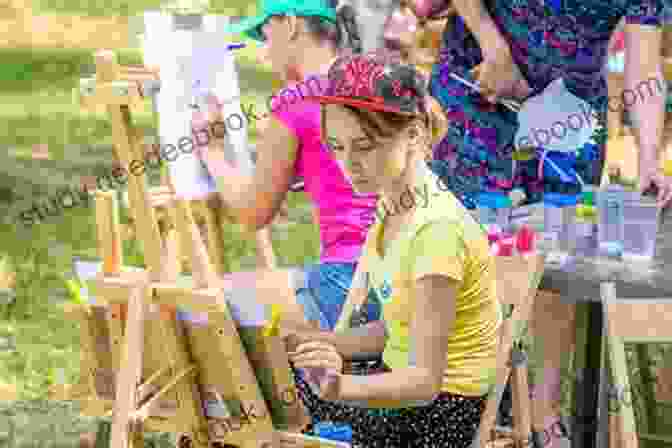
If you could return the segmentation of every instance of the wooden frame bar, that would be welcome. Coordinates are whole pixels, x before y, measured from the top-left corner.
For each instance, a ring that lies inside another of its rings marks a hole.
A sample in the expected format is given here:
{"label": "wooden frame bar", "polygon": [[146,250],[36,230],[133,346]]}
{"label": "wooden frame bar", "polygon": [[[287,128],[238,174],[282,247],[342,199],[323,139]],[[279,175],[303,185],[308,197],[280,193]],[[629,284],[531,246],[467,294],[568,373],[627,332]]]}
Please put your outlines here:
{"label": "wooden frame bar", "polygon": [[530,440],[531,418],[529,391],[527,383],[527,362],[511,363],[514,350],[514,342],[519,341],[531,315],[533,302],[544,271],[544,256],[536,255],[528,258],[519,256],[513,257],[496,257],[497,292],[502,305],[514,305],[513,314],[502,323],[500,331],[500,345],[498,351],[494,390],[489,397],[481,421],[478,434],[472,445],[473,448],[488,448],[495,439],[494,427],[501,398],[508,379],[512,375],[512,387],[514,422],[513,438],[515,446],[527,446]]}
{"label": "wooden frame bar", "polygon": [[[194,210],[205,219],[207,250],[195,221],[191,202],[174,198],[169,178],[165,186],[149,189],[143,177],[128,176],[129,206],[143,250],[147,269],[131,268],[123,265],[118,205],[115,193],[96,192],[96,224],[103,272],[89,284],[91,293],[106,311],[105,317],[91,318],[90,306],[70,307],[70,313],[79,317],[91,354],[96,352],[94,329],[107,329],[109,334],[109,362],[101,368],[95,355],[87,373],[102,369],[113,377],[114,396],[105,398],[96,394],[95,374],[88,377],[88,387],[93,393],[93,397],[82,397],[89,415],[112,416],[111,448],[141,448],[143,430],[157,430],[188,434],[194,448],[208,448],[215,441],[243,448],[268,448],[283,443],[298,447],[348,448],[347,444],[276,430],[252,365],[218,286],[218,274],[224,274],[221,222],[211,203],[204,201],[194,202]],[[130,108],[143,100],[140,81],[157,80],[156,73],[141,67],[120,67],[113,52],[101,51],[96,54],[96,79],[83,84],[82,106],[105,105],[111,120],[117,161],[128,167],[132,160],[143,159],[142,136],[132,124]],[[200,386],[216,384],[229,399],[239,402],[242,409],[255,409],[258,414],[254,421],[220,437],[212,432],[213,419],[206,419]],[[208,312],[208,325],[187,325],[176,320],[177,309],[193,312]],[[192,272],[190,277],[180,276],[179,252],[188,256]],[[286,379],[293,381],[287,364]],[[283,348],[276,344],[274,350]]]}

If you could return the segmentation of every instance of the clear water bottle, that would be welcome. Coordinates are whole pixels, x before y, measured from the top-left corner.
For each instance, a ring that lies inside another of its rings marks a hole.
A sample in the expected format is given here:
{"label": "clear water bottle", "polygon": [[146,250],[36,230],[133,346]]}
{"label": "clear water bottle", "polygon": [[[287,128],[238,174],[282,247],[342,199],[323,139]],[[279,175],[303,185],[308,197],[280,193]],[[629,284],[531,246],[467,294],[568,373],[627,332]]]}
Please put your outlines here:
{"label": "clear water bottle", "polygon": [[626,192],[623,186],[619,184],[620,173],[617,168],[609,168],[609,182],[600,192],[598,199],[598,211],[599,215],[598,234],[598,238],[599,250],[602,255],[613,256],[621,256],[623,249],[625,222],[624,218],[625,196]]}
{"label": "clear water bottle", "polygon": [[546,193],[543,198],[544,208],[544,231],[557,235],[558,249],[565,253],[570,253],[574,251],[575,235],[575,228],[576,208],[579,197],[576,195],[553,193]]}
{"label": "clear water bottle", "polygon": [[627,191],[625,196],[624,217],[623,259],[631,261],[652,261],[655,254],[656,240],[658,233],[660,210],[655,199],[641,195],[639,191]]}

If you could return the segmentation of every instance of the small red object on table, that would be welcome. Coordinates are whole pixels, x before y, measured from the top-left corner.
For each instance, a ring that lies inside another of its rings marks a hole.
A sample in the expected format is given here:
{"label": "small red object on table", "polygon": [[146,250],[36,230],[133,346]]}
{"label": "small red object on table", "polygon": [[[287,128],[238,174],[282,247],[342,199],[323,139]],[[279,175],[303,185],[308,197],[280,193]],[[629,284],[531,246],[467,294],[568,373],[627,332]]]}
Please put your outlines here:
{"label": "small red object on table", "polygon": [[518,231],[516,235],[516,247],[517,251],[521,254],[530,252],[534,250],[535,235],[534,231],[524,224]]}
{"label": "small red object on table", "polygon": [[503,256],[513,256],[513,250],[515,242],[513,236],[509,235],[505,235],[499,242],[499,251],[498,255]]}

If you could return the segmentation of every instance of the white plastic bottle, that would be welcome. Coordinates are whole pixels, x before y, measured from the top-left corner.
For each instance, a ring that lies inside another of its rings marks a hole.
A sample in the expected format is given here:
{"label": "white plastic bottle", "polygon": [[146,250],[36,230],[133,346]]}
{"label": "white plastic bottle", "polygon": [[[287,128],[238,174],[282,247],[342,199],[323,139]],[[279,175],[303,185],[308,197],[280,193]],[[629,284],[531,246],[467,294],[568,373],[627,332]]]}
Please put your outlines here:
{"label": "white plastic bottle", "polygon": [[599,215],[598,234],[598,241],[600,254],[610,256],[622,256],[625,225],[624,217],[625,195],[625,190],[623,186],[617,183],[620,176],[618,168],[609,168],[609,182],[600,192],[598,196],[598,211]]}

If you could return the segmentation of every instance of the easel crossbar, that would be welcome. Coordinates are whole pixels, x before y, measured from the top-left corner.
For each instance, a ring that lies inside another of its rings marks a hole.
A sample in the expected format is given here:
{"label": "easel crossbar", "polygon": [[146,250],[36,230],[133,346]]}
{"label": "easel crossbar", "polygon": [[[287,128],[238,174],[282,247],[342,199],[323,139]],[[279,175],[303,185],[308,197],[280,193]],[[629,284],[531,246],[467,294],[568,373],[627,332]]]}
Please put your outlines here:
{"label": "easel crossbar", "polygon": [[158,400],[177,384],[180,380],[184,379],[187,375],[194,376],[197,372],[196,366],[193,363],[173,376],[173,378],[137,410],[131,414],[131,418],[136,420],[143,421],[148,418],[153,404],[158,402]]}

